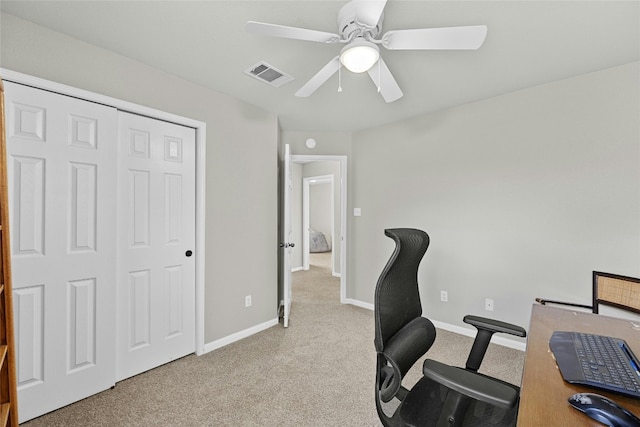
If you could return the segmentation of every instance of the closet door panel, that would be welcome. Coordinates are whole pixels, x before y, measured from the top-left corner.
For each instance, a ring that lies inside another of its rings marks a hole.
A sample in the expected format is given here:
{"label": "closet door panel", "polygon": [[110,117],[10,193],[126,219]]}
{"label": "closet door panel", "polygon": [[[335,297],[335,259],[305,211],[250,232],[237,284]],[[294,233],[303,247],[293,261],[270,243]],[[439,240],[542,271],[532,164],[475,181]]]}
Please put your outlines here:
{"label": "closet door panel", "polygon": [[120,172],[119,223],[128,225],[119,229],[118,315],[117,380],[124,379],[191,353],[195,352],[195,257],[189,256],[195,245],[195,129],[119,111],[119,131],[122,156],[118,165]]}
{"label": "closet door panel", "polygon": [[113,108],[17,84],[6,82],[7,142],[11,214],[14,297],[16,302],[15,326],[18,345],[17,351],[19,408],[20,423],[111,387],[115,382],[115,278],[117,111]]}
{"label": "closet door panel", "polygon": [[10,160],[14,172],[10,178],[12,179],[13,201],[12,223],[13,227],[12,233],[13,255],[22,257],[44,255],[44,242],[45,236],[44,232],[45,172],[46,159],[34,157],[14,156]]}

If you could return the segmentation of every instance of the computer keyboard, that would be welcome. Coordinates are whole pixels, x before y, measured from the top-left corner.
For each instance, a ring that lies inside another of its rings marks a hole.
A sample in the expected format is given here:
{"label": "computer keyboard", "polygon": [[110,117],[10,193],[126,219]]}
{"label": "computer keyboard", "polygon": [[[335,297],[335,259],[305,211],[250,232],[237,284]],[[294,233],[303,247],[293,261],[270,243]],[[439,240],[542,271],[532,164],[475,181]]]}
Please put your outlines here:
{"label": "computer keyboard", "polygon": [[640,398],[640,362],[624,340],[612,337],[584,333],[557,331],[551,337],[550,346],[563,377],[567,382],[585,385],[633,397]]}

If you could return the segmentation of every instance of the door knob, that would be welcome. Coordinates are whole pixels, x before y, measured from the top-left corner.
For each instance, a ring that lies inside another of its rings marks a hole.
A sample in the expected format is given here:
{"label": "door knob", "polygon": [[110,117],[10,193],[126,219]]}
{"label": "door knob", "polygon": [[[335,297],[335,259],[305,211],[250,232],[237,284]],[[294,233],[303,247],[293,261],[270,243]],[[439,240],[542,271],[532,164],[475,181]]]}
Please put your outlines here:
{"label": "door knob", "polygon": [[186,257],[191,257],[193,253],[191,250],[187,250],[185,253]]}

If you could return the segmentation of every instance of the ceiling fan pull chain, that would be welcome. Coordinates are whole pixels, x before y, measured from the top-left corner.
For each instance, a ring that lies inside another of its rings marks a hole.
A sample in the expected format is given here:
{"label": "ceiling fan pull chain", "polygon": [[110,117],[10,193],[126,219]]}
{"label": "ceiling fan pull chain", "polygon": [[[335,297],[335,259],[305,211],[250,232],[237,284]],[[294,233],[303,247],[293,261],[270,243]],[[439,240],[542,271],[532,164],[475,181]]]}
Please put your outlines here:
{"label": "ceiling fan pull chain", "polygon": [[339,78],[338,91],[339,93],[342,92],[341,81],[341,71],[342,65],[340,62],[338,70],[338,80]]}

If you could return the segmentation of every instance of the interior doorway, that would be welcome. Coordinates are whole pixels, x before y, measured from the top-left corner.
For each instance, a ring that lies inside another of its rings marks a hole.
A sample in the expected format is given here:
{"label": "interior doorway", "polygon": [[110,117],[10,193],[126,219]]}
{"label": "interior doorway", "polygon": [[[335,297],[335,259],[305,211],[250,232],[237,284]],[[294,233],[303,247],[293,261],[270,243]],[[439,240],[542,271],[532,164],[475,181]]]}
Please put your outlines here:
{"label": "interior doorway", "polygon": [[339,277],[339,265],[336,269],[337,256],[334,260],[334,254],[339,253],[333,245],[336,240],[335,232],[336,228],[335,224],[337,219],[335,198],[340,195],[335,190],[333,173],[328,175],[303,177],[302,198],[302,262],[304,270],[309,270],[310,264],[328,268],[334,276]]}
{"label": "interior doorway", "polygon": [[[331,275],[340,278],[340,303],[346,303],[346,279],[347,275],[346,254],[346,240],[347,160],[346,156],[319,156],[291,155],[294,193],[293,197],[292,222],[294,239],[302,244],[295,248],[292,259],[292,271],[307,270],[315,263],[323,264],[330,263],[329,270]],[[332,213],[329,224],[315,226],[320,230],[313,228],[313,214],[318,211],[318,206],[314,207],[314,189],[321,189],[330,194],[329,198],[325,195],[322,210],[325,208]],[[325,237],[331,251],[311,251],[312,241],[310,230],[320,237]]]}

